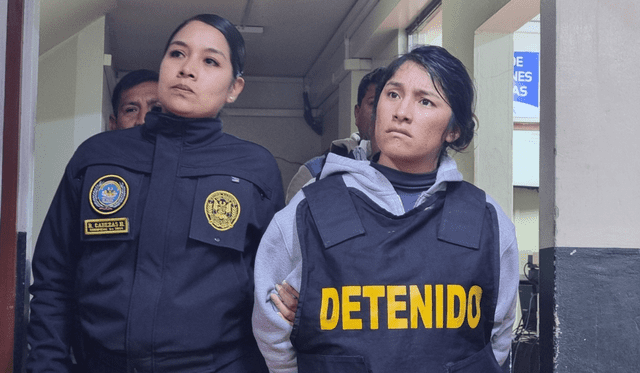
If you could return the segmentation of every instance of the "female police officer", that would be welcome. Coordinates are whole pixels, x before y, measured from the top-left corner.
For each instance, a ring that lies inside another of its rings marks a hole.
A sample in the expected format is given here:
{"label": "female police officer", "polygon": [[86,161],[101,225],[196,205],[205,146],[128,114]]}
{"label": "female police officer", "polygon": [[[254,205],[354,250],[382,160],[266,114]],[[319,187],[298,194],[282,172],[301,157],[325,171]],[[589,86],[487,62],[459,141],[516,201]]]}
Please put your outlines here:
{"label": "female police officer", "polygon": [[72,370],[71,347],[82,372],[261,372],[267,369],[251,335],[250,318],[253,291],[252,263],[259,240],[273,214],[284,205],[280,175],[275,160],[264,148],[223,133],[219,113],[224,104],[234,101],[243,88],[244,41],[234,26],[225,19],[215,15],[200,15],[183,22],[170,37],[160,68],[159,98],[166,113],[148,113],[144,126],[99,134],[81,145],[69,163],[40,233],[33,262],[34,282],[32,288],[29,372]]}
{"label": "female police officer", "polygon": [[[375,137],[381,153],[370,162],[329,155],[319,180],[302,189],[284,210],[276,214],[260,244],[256,260],[256,295],[253,318],[254,334],[272,372],[424,372],[497,373],[509,350],[511,329],[514,320],[518,278],[518,258],[514,227],[498,205],[481,190],[463,181],[447,149],[462,150],[471,142],[475,125],[473,110],[474,92],[472,82],[462,63],[441,47],[428,46],[418,48],[392,62],[377,90],[375,116]],[[285,281],[301,291],[294,326],[280,317],[270,301],[275,285]]]}

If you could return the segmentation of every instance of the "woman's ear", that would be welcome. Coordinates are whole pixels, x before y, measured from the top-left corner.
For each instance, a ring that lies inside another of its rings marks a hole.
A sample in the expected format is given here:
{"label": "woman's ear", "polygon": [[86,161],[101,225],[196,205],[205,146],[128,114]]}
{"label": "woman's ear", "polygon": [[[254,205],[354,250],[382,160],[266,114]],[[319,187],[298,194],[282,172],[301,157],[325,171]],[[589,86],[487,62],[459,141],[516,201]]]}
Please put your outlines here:
{"label": "woman's ear", "polygon": [[234,81],[230,87],[227,96],[226,102],[228,103],[232,103],[236,100],[238,96],[243,90],[245,84],[245,80],[241,77],[237,77]]}
{"label": "woman's ear", "polygon": [[448,143],[452,143],[456,141],[460,136],[460,132],[459,128],[456,128],[456,129],[448,131],[445,137],[445,141]]}

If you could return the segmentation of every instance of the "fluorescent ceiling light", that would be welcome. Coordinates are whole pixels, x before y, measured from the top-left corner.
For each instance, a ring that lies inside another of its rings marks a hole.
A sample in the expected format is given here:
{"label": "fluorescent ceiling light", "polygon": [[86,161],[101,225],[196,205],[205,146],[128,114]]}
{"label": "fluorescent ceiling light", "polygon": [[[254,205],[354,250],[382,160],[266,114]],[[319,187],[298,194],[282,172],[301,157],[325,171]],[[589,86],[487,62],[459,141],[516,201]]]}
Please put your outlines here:
{"label": "fluorescent ceiling light", "polygon": [[264,28],[260,26],[236,26],[239,32],[243,33],[262,34]]}

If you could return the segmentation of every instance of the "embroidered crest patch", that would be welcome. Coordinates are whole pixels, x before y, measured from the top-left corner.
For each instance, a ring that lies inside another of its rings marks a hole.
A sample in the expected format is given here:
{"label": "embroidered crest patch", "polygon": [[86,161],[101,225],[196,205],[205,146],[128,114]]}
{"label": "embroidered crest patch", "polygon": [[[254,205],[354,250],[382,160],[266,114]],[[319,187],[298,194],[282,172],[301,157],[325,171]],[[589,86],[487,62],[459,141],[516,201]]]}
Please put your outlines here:
{"label": "embroidered crest patch", "polygon": [[97,180],[90,189],[89,195],[90,203],[93,209],[100,214],[105,215],[113,214],[122,208],[126,202],[128,197],[128,186],[126,182],[122,177],[115,175],[105,175]]}
{"label": "embroidered crest patch", "polygon": [[211,226],[220,231],[225,231],[232,228],[238,220],[240,213],[240,205],[238,199],[232,194],[226,191],[221,190],[211,193],[206,199],[204,207],[206,217]]}

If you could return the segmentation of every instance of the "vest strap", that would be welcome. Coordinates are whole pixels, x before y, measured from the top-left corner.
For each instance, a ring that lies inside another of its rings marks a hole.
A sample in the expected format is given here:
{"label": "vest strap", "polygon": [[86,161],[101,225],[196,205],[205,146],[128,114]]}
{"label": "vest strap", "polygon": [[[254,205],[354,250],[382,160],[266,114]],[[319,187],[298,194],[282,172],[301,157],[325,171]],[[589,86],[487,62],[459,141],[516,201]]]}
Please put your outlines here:
{"label": "vest strap", "polygon": [[438,231],[438,239],[444,241],[454,244],[474,249],[479,249],[482,231],[484,214],[486,206],[486,197],[485,192],[469,183],[464,181],[460,182],[448,182],[441,224]]}
{"label": "vest strap", "polygon": [[323,242],[325,249],[329,248],[354,237],[364,234],[365,230],[347,188],[341,175],[335,175],[315,182],[306,186],[302,189],[305,195],[310,211]]}

